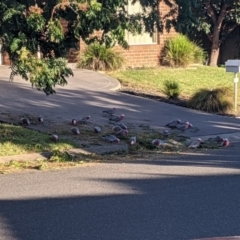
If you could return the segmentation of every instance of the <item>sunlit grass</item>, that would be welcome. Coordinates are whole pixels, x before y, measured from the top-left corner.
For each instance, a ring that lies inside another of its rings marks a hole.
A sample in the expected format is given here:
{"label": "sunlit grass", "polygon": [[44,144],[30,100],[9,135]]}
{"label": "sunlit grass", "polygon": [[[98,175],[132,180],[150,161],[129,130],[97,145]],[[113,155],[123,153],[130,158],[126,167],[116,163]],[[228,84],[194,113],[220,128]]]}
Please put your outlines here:
{"label": "sunlit grass", "polygon": [[147,92],[152,92],[160,95],[164,95],[163,93],[164,85],[164,81],[169,80],[178,82],[181,90],[179,98],[189,99],[194,93],[203,88],[212,89],[220,87],[226,87],[232,89],[233,94],[233,80],[234,76],[230,73],[226,73],[225,68],[217,68],[205,66],[190,69],[178,68],[149,68],[137,70],[125,70],[108,73],[113,77],[117,78],[121,83],[123,87],[131,88],[142,91]]}
{"label": "sunlit grass", "polygon": [[48,134],[42,133],[24,128],[24,127],[6,124],[0,124],[0,156],[9,156],[28,153],[35,152],[41,152],[57,150],[65,150],[76,147],[76,144],[71,141],[67,140],[61,140],[56,143],[52,142]]}

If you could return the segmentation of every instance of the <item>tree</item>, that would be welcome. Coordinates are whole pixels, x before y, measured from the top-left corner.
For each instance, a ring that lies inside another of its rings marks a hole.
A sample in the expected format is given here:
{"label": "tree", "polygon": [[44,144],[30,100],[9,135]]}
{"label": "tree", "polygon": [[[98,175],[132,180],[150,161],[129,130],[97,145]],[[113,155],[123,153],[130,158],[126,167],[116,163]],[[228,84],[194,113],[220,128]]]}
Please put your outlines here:
{"label": "tree", "polygon": [[178,31],[187,34],[191,33],[195,31],[203,32],[207,36],[211,43],[211,47],[209,59],[209,66],[217,66],[221,44],[226,40],[229,35],[236,27],[240,25],[240,0],[177,0],[169,1],[171,0],[166,0],[171,7],[171,13],[168,15],[175,16],[171,21]]}
{"label": "tree", "polygon": [[[125,32],[129,31],[134,34],[139,33],[144,30],[152,34],[155,24],[160,28],[159,19],[159,15],[157,10],[158,0],[153,1],[149,0],[140,0],[143,11],[140,13],[130,15],[127,11],[126,6],[127,0],[1,0],[0,5],[0,41],[3,46],[2,51],[6,51],[10,57],[12,72],[10,78],[12,81],[15,75],[20,75],[23,79],[28,80],[39,90],[43,90],[47,94],[51,94],[55,92],[54,87],[58,84],[62,85],[67,84],[66,78],[74,74],[67,66],[66,56],[71,48],[79,49],[79,41],[81,37],[87,44],[97,40],[109,47],[118,44],[126,48],[129,46],[125,39]],[[67,28],[63,28],[62,21],[67,22]],[[39,51],[41,52],[41,58],[37,56]],[[94,34],[97,30],[100,34]],[[137,0],[132,0],[133,3]]]}

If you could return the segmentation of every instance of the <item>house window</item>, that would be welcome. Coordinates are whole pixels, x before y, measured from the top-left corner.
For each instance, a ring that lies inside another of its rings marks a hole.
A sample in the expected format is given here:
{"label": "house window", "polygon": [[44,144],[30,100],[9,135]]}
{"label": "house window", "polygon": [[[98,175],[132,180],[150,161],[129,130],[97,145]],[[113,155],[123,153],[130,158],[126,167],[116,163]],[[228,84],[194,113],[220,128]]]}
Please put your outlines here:
{"label": "house window", "polygon": [[[156,29],[151,37],[150,34],[146,32],[141,33],[143,34],[138,35],[134,35],[129,32],[126,32],[126,39],[129,45],[150,44],[157,44],[157,31]],[[128,4],[127,9],[129,14],[133,14],[138,13],[143,11],[139,1],[135,1],[137,2],[134,4],[131,3],[131,1],[128,1]]]}

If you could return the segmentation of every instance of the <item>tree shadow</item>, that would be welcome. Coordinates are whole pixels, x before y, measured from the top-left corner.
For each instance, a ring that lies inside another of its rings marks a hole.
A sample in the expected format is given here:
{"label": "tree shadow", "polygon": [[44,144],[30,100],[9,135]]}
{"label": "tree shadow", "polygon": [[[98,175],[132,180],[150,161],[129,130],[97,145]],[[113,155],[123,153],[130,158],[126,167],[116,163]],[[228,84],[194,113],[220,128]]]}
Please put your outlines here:
{"label": "tree shadow", "polygon": [[[133,239],[140,239],[182,240],[218,236],[227,236],[240,235],[239,221],[240,215],[238,210],[240,206],[239,195],[239,184],[240,176],[232,174],[218,174],[210,176],[197,176],[170,174],[160,174],[156,173],[143,175],[140,179],[135,176],[126,178],[90,177],[88,187],[98,185],[115,186],[116,192],[110,193],[106,190],[101,194],[102,190],[94,194],[83,189],[79,188],[79,194],[73,197],[69,191],[69,196],[65,196],[51,197],[37,197],[21,199],[5,199],[0,201],[1,239],[36,240],[49,239],[53,240],[70,239],[82,240],[95,239],[114,240]],[[81,185],[83,179],[80,175],[69,178],[72,186]]]}

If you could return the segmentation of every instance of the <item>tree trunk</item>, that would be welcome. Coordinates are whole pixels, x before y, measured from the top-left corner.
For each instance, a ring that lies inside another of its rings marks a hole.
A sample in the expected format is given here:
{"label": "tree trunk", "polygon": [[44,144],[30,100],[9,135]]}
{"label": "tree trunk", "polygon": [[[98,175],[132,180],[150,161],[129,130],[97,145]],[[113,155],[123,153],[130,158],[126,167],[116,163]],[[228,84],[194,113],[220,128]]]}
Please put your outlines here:
{"label": "tree trunk", "polygon": [[210,56],[209,63],[210,66],[217,66],[220,50],[220,40],[219,42],[220,34],[219,28],[220,27],[216,26],[214,28],[212,39],[212,43]]}

